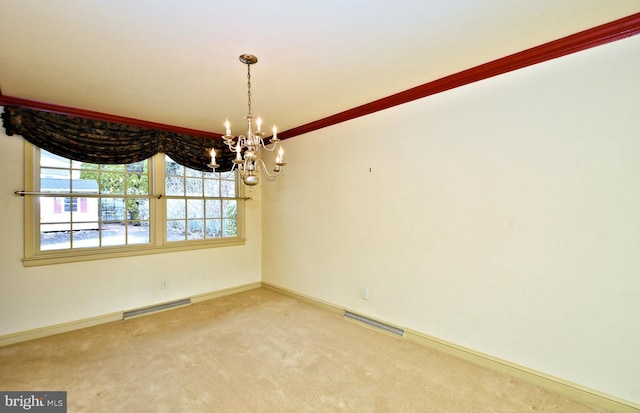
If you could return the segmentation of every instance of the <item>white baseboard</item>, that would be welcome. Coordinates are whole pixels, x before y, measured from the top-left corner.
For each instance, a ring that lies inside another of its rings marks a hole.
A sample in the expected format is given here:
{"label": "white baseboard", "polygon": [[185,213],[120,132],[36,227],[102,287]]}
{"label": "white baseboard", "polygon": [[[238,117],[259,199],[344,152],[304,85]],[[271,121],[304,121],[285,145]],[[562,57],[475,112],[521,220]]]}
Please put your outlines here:
{"label": "white baseboard", "polygon": [[120,321],[123,317],[123,312],[117,312],[98,316],[59,324],[43,327],[0,336],[0,347],[41,338],[54,335],[90,327],[115,321]]}
{"label": "white baseboard", "polygon": [[192,303],[195,303],[234,294],[254,289],[261,288],[261,282],[255,282],[233,287],[202,294],[195,295],[190,297]]}
{"label": "white baseboard", "polygon": [[270,283],[262,282],[261,284],[263,288],[294,298],[300,301],[306,302],[322,308],[326,310],[336,314],[343,315],[346,308],[335,305],[331,303],[325,302],[307,295],[301,294],[296,292]]}
{"label": "white baseboard", "polygon": [[[640,405],[594,390],[584,387],[574,383],[503,360],[412,330],[404,328],[404,339],[451,355],[468,361],[486,368],[518,378],[574,400],[600,407],[614,413],[640,413]],[[347,309],[270,283],[262,282],[262,287],[317,306],[335,313],[343,314]],[[390,324],[382,320],[378,320],[365,314],[360,314],[385,324]],[[366,324],[361,325],[370,328]]]}
{"label": "white baseboard", "polygon": [[494,371],[509,375],[539,386],[556,393],[561,394],[573,400],[582,402],[603,408],[613,413],[640,413],[640,405],[573,383],[569,381],[522,366],[460,346],[405,328],[405,339],[468,361]]}
{"label": "white baseboard", "polygon": [[[123,320],[124,311],[121,311],[112,313],[84,319],[28,330],[0,336],[0,347],[6,346],[14,344],[72,331],[95,326],[111,322]],[[190,297],[192,304],[203,301],[262,287],[260,282],[256,282],[206,293],[197,295]]]}

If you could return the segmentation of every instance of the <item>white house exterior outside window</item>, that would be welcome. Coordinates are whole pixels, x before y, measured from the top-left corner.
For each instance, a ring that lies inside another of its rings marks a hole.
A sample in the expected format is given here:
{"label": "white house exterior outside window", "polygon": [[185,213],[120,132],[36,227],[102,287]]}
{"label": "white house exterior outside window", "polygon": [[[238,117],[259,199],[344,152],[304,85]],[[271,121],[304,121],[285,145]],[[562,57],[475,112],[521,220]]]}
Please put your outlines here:
{"label": "white house exterior outside window", "polygon": [[123,165],[96,165],[64,158],[25,142],[25,162],[26,192],[35,195],[25,196],[25,266],[155,253],[167,251],[243,244],[243,203],[239,199],[239,187],[234,173],[202,172],[179,165],[166,155],[160,153],[144,161]]}

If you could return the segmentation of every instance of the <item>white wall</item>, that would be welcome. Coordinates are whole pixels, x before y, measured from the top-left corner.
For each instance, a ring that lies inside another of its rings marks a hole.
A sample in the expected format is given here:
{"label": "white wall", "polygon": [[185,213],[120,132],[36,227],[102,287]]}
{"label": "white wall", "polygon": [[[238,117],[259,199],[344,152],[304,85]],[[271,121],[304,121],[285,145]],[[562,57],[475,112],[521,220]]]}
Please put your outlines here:
{"label": "white wall", "polygon": [[[23,189],[23,139],[19,136],[6,136],[4,128],[0,129],[0,221],[0,335],[8,334],[127,310],[260,281],[261,228],[260,217],[260,190],[250,194],[254,199],[246,203],[247,243],[243,246],[206,249],[191,251],[26,268],[22,266],[23,248],[23,200],[13,192]],[[170,288],[160,289],[161,280],[168,280]]]}
{"label": "white wall", "polygon": [[[288,160],[286,177],[263,192],[263,280],[311,296],[628,400],[640,403],[640,153],[640,81],[640,36],[635,37],[467,86],[285,141]],[[369,287],[370,300],[360,299],[360,287]]]}

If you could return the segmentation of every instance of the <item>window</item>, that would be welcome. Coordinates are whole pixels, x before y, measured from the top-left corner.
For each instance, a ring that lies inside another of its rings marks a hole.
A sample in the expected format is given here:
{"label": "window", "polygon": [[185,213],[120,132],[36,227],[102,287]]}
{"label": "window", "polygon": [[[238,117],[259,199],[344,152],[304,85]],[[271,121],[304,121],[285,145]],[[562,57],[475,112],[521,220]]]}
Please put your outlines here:
{"label": "window", "polygon": [[[67,212],[77,212],[77,202],[78,198],[64,198],[64,204],[65,202],[64,211]],[[86,201],[86,198],[82,198],[82,199]]]}
{"label": "window", "polygon": [[207,239],[225,237],[235,237],[237,233],[237,199],[221,199],[236,197],[236,174],[221,174],[205,173],[181,166],[165,155],[165,180],[167,241],[171,242],[198,239]]}
{"label": "window", "polygon": [[241,235],[243,205],[240,201],[235,173],[202,172],[182,166],[162,153],[143,161],[124,165],[98,165],[67,159],[26,143],[25,157],[26,181],[31,187],[26,189],[34,195],[25,197],[25,266],[82,260],[209,247],[220,245],[236,245],[243,242]]}

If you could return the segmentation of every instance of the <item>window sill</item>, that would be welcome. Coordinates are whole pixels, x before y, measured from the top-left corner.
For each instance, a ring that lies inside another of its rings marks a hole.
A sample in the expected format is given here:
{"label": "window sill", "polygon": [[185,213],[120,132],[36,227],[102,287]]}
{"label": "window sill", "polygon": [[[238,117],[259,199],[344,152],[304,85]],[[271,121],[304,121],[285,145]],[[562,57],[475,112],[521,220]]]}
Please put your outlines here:
{"label": "window sill", "polygon": [[57,251],[43,252],[36,256],[26,257],[22,259],[24,267],[30,267],[97,260],[158,254],[177,252],[211,248],[227,247],[244,245],[246,241],[244,238],[230,238],[212,241],[182,241],[175,244],[168,244],[160,246],[148,246],[144,245],[138,246],[116,247],[104,247],[98,250],[94,249],[66,251]]}

